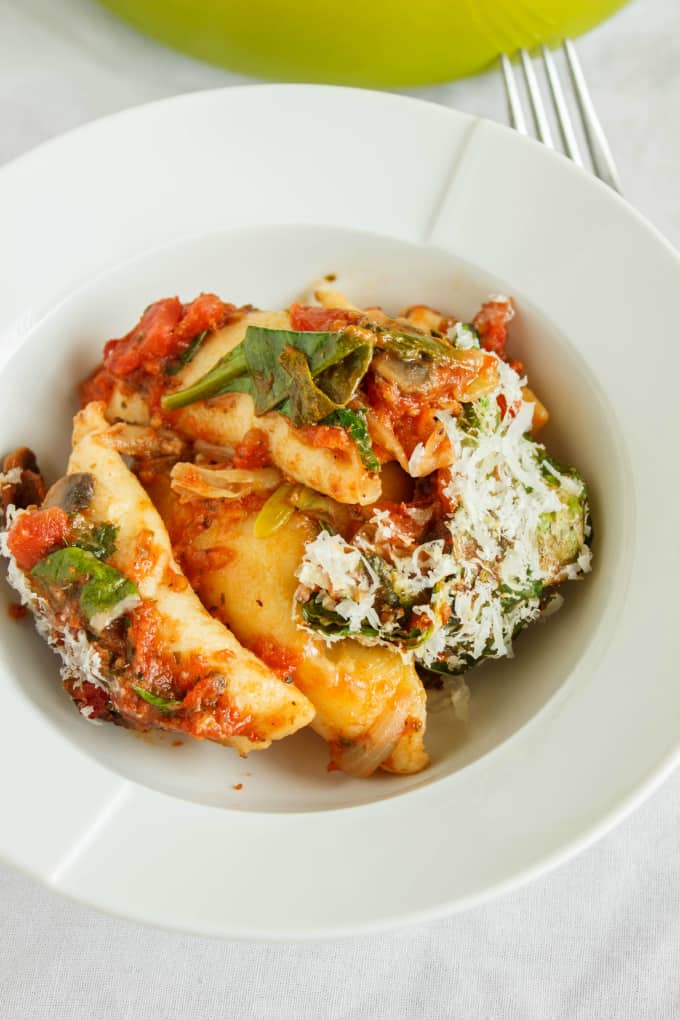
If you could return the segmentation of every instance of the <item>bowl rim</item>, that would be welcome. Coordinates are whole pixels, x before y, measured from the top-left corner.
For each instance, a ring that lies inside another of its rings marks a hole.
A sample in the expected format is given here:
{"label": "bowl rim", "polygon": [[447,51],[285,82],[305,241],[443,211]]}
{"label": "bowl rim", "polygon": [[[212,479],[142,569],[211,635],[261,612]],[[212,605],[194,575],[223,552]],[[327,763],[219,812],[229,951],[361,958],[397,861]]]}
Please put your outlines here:
{"label": "bowl rim", "polygon": [[[469,196],[471,173],[482,165],[491,150],[504,154],[511,163],[530,168],[540,194],[536,201],[548,201],[557,183],[569,201],[582,203],[581,209],[603,213],[606,231],[616,229],[648,241],[647,256],[680,280],[680,258],[660,233],[618,197],[560,156],[499,126],[413,98],[328,86],[236,86],[176,97],[112,115],[48,142],[0,169],[0,207],[32,197],[39,182],[48,183],[56,161],[92,158],[93,149],[104,142],[109,153],[121,139],[136,140],[144,131],[157,129],[159,120],[180,125],[190,109],[200,121],[198,138],[205,146],[210,118],[215,111],[237,118],[253,110],[262,124],[285,109],[288,116],[312,115],[334,106],[333,115],[340,120],[361,111],[361,131],[375,126],[381,117],[432,137],[442,124],[449,127],[454,142],[441,153],[441,190],[437,197],[432,221],[425,225],[430,240],[440,244],[453,223],[465,225],[460,194]],[[196,933],[248,939],[311,939],[382,930],[396,925],[439,917],[484,901],[521,884],[559,864],[601,836],[639,804],[661,783],[680,759],[680,738],[648,762],[648,767],[593,820],[584,820],[581,828],[535,859],[513,866],[478,888],[417,907],[411,904],[352,921],[339,915],[331,921],[309,919],[302,925],[238,923],[227,917],[217,922],[205,913],[199,921],[190,909],[181,916],[170,916],[150,897],[145,905],[133,896],[123,905],[100,887],[84,866],[90,857],[100,865],[106,861],[102,838],[110,822],[120,819],[135,800],[139,811],[152,809],[152,801],[160,797],[165,811],[171,798],[157,793],[140,796],[131,783],[114,783],[109,800],[84,827],[78,818],[67,852],[60,846],[55,860],[26,863],[19,840],[16,847],[0,847],[6,861],[77,900],[139,921]],[[107,269],[103,265],[93,272],[82,256],[79,279],[74,278],[72,266],[57,275],[59,283],[51,282],[45,301],[26,300],[29,290],[24,279],[17,306],[4,320],[5,341],[14,351],[48,313]],[[375,805],[362,805],[362,816],[371,813],[394,829],[394,811],[384,806],[419,801],[421,814],[435,798],[429,786]],[[484,773],[490,769],[489,759],[507,761],[507,742],[474,763]],[[221,812],[213,807],[183,813],[197,821],[205,812]],[[469,773],[465,771],[433,785],[440,789]],[[205,818],[200,818],[204,839],[216,827]],[[119,250],[109,256],[117,267],[125,257]],[[101,186],[92,182],[92,193],[101,197]],[[16,278],[21,281],[26,267],[19,265]],[[328,821],[328,812],[317,812],[316,817]],[[310,828],[306,814],[301,830]],[[316,828],[315,839],[323,838],[322,830]],[[269,817],[282,824],[281,814]],[[39,282],[46,279],[41,268]]]}

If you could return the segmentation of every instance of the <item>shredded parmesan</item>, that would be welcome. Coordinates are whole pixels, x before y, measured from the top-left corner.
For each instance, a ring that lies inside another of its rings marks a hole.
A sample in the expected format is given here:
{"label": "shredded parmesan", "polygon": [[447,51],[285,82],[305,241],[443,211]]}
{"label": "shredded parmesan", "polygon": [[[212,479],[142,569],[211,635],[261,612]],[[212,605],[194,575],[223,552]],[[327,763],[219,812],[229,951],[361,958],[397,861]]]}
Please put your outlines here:
{"label": "shredded parmesan", "polygon": [[6,527],[0,534],[0,554],[7,559],[7,580],[18,594],[22,604],[30,608],[34,616],[36,628],[41,636],[62,658],[60,674],[62,680],[73,678],[109,690],[111,682],[104,672],[100,654],[91,643],[83,630],[57,626],[52,610],[47,601],[32,590],[23,571],[19,568],[8,546],[7,539],[8,532],[15,520],[25,512],[10,506],[6,512]]}
{"label": "shredded parmesan", "polygon": [[[590,533],[580,501],[576,515],[581,521],[583,535],[565,561],[540,538],[554,526],[557,536],[570,499],[585,501],[585,487],[578,477],[559,471],[530,436],[534,405],[523,398],[524,379],[502,359],[492,354],[497,363],[498,383],[496,391],[478,400],[458,417],[443,411],[438,416],[455,454],[445,494],[452,509],[444,521],[449,536],[407,547],[397,521],[385,510],[375,510],[368,524],[351,543],[324,530],[308,544],[298,574],[297,602],[304,603],[313,597],[322,609],[338,614],[358,640],[391,644],[426,668],[437,662],[452,672],[465,669],[483,657],[513,656],[513,636],[526,625],[558,607],[554,599],[548,602],[540,596],[544,588],[563,580],[580,577],[591,569],[591,552],[584,540]],[[406,647],[403,626],[406,610],[394,611],[394,598],[418,621]],[[452,339],[465,343],[474,332],[457,323]],[[423,450],[420,443],[412,454],[408,469],[416,468]],[[377,632],[378,638],[360,633],[367,626]],[[386,584],[393,600],[385,602]],[[563,523],[568,537],[570,523]]]}

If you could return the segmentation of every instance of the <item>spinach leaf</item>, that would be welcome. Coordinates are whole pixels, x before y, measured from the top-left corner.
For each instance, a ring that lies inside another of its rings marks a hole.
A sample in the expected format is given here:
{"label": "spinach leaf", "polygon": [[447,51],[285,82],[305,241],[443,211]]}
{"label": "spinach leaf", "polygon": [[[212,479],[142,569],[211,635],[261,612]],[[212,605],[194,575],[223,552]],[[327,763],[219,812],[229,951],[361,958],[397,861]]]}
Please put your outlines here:
{"label": "spinach leaf", "polygon": [[[350,399],[369,366],[373,352],[372,334],[357,327],[349,327],[336,333],[284,330],[249,326],[243,341],[191,387],[163,396],[163,408],[172,409],[229,392],[247,392],[253,396],[257,413],[261,414],[278,406],[292,396],[293,380],[281,361],[284,349],[292,348],[305,356],[312,377],[320,377],[316,384],[334,405],[341,405]],[[281,411],[294,417],[288,404]]]}
{"label": "spinach leaf", "polygon": [[132,688],[141,698],[164,713],[171,713],[181,707],[183,703],[181,700],[168,699],[152,693],[137,685],[132,684]]}
{"label": "spinach leaf", "polygon": [[287,411],[295,426],[317,422],[326,417],[340,406],[327,396],[316,384],[312,376],[309,363],[303,352],[290,346],[284,348],[278,361],[289,377],[288,381],[289,393]]}
{"label": "spinach leaf", "polygon": [[115,610],[123,601],[139,594],[136,585],[113,567],[102,562],[91,552],[74,545],[51,553],[36,564],[30,574],[49,591],[67,590],[76,586],[80,589],[79,602],[82,611],[95,630],[101,630],[115,618]]}
{"label": "spinach leaf", "polygon": [[380,470],[380,464],[374,452],[366,421],[366,415],[364,409],[354,410],[343,407],[335,410],[328,416],[322,420],[322,424],[336,425],[345,429],[356,443],[363,464],[370,471],[376,471]]}
{"label": "spinach leaf", "polygon": [[359,631],[351,629],[349,623],[336,612],[324,608],[318,600],[314,598],[300,606],[301,613],[304,620],[310,628],[327,636],[342,637],[354,636],[358,634],[370,637],[379,637],[378,630],[363,624]]}
{"label": "spinach leaf", "polygon": [[256,412],[260,414],[275,407],[287,398],[291,405],[286,409],[296,425],[320,420],[338,406],[342,406],[350,400],[369,366],[373,354],[372,338],[366,331],[351,327],[336,333],[275,330],[250,326],[244,340],[244,349],[249,372],[254,384]]}
{"label": "spinach leaf", "polygon": [[409,648],[415,648],[422,644],[431,635],[433,628],[424,629],[413,627],[408,629],[398,628],[388,632],[378,630],[367,624],[362,624],[359,629],[351,628],[349,623],[335,611],[324,608],[319,599],[314,597],[307,602],[300,605],[300,610],[305,623],[312,629],[326,636],[335,637],[353,637],[360,636],[374,638],[379,637],[384,643],[394,643]]}
{"label": "spinach leaf", "polygon": [[166,375],[173,376],[179,373],[195,356],[206,338],[209,334],[209,330],[202,330],[190,343],[179,356],[179,357],[167,366],[165,370]]}

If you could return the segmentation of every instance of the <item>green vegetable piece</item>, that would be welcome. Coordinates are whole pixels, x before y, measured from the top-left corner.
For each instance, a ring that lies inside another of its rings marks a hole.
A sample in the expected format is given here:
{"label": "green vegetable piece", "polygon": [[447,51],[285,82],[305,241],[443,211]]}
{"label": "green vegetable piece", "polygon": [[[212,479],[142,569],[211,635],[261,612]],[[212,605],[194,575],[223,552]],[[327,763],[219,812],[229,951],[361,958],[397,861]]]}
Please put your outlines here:
{"label": "green vegetable piece", "polygon": [[292,497],[299,486],[292,484],[284,484],[275,490],[261,508],[254,522],[254,534],[257,539],[267,538],[285,524],[296,511],[292,501]]}
{"label": "green vegetable piece", "polygon": [[139,594],[136,585],[113,567],[102,562],[91,552],[74,545],[54,552],[38,562],[31,571],[31,575],[50,591],[78,586],[80,590],[79,603],[84,614],[96,629],[103,629],[114,617],[115,610],[125,599]]}
{"label": "green vegetable piece", "polygon": [[89,552],[101,560],[106,560],[115,552],[118,527],[105,521],[90,528],[84,528],[77,531],[74,536],[77,547]]}
{"label": "green vegetable piece", "polygon": [[380,463],[374,452],[366,421],[365,410],[355,410],[343,407],[335,410],[321,422],[324,424],[340,426],[346,430],[357,445],[362,462],[368,470],[374,472],[380,470]]}
{"label": "green vegetable piece", "polygon": [[172,362],[165,370],[166,375],[173,376],[179,373],[181,369],[191,362],[197,353],[205,339],[209,334],[209,330],[204,330],[195,337],[180,355],[178,359]]}
{"label": "green vegetable piece", "polygon": [[[370,335],[350,327],[337,333],[276,330],[249,326],[244,343],[249,371],[254,384],[256,412],[260,414],[277,406],[287,399],[290,403],[284,408],[296,424],[319,420],[338,406],[342,406],[351,399],[370,364],[373,351]],[[310,411],[303,416],[297,415],[295,408],[296,387],[291,380],[297,382],[303,379],[307,395],[302,402],[308,404],[310,394],[315,394],[312,406],[321,398],[321,405],[329,408],[325,411]],[[307,365],[306,370],[299,356],[303,354]],[[319,398],[316,390],[320,390],[323,397]],[[310,417],[311,412],[321,417]]]}
{"label": "green vegetable piece", "polygon": [[371,333],[353,327],[334,333],[270,329],[249,325],[242,343],[222,359],[204,376],[190,387],[164,396],[161,403],[165,409],[173,409],[229,392],[247,392],[253,397],[257,414],[261,414],[282,404],[291,395],[291,377],[281,362],[281,356],[285,348],[290,347],[305,354],[312,376],[322,376],[319,386],[337,406],[351,398],[370,363],[373,349]]}
{"label": "green vegetable piece", "polygon": [[290,394],[288,398],[291,419],[296,426],[317,422],[329,415],[340,406],[330,398],[316,385],[311,373],[309,363],[303,352],[291,347],[285,347],[280,356],[280,363],[293,382],[289,384]]}
{"label": "green vegetable piece", "polygon": [[132,684],[133,690],[144,700],[164,713],[171,713],[182,707],[183,702],[180,700],[168,699],[152,693],[137,685]]}

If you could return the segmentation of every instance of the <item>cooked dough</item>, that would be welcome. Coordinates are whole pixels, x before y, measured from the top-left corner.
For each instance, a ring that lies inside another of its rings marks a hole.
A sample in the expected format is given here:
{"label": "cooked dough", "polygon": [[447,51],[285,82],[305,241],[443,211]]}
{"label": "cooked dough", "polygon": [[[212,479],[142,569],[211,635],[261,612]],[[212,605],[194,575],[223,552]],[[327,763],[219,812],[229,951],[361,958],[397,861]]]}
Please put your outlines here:
{"label": "cooked dough", "polygon": [[[229,630],[206,611],[175,561],[165,526],[142,486],[107,440],[109,425],[103,415],[103,405],[90,404],[75,417],[74,446],[66,476],[91,479],[88,505],[80,508],[79,527],[106,522],[117,526],[115,548],[105,562],[135,584],[139,595],[129,611],[129,624],[125,636],[126,657],[119,640],[115,647],[115,670],[107,631],[99,638],[88,632],[86,639],[99,658],[96,678],[84,670],[75,680],[105,685],[114,717],[132,727],[176,730],[236,747],[241,753],[264,748],[309,723],[315,713],[311,702],[293,685],[284,683],[252,653],[243,648]],[[65,624],[52,620],[57,630]],[[139,695],[140,687],[149,698]],[[173,687],[168,698],[167,685]]]}
{"label": "cooked dough", "polygon": [[428,758],[424,748],[425,716],[425,692],[413,665],[402,660],[398,653],[383,647],[368,647],[348,638],[327,645],[322,639],[299,627],[291,614],[298,567],[307,541],[314,537],[317,528],[302,514],[296,514],[270,538],[256,538],[253,533],[254,513],[241,517],[223,503],[206,504],[203,528],[191,526],[200,515],[199,502],[181,504],[171,496],[166,481],[158,478],[150,493],[167,524],[180,557],[185,556],[190,564],[196,550],[217,553],[212,570],[202,556],[195,571],[188,567],[189,576],[204,603],[225,622],[240,640],[265,660],[287,672],[314,705],[316,714],[311,726],[329,742],[332,764],[351,772],[356,758],[360,771],[363,764],[402,773],[414,773],[427,766]]}

